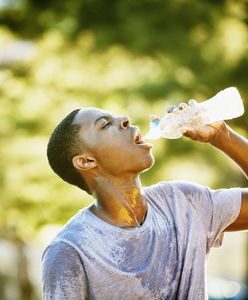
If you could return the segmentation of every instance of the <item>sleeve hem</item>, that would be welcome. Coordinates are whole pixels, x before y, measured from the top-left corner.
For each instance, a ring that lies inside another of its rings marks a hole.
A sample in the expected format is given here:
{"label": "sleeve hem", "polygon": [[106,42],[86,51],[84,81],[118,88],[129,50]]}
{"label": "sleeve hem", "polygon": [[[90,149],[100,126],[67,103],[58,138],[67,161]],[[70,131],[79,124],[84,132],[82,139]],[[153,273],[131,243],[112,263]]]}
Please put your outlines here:
{"label": "sleeve hem", "polygon": [[228,222],[225,227],[216,237],[213,241],[211,247],[217,248],[221,247],[223,242],[224,236],[224,230],[236,220],[239,215],[241,207],[241,205],[242,193],[241,188],[231,188],[232,196],[234,200],[232,203],[232,212],[233,210],[232,216]]}

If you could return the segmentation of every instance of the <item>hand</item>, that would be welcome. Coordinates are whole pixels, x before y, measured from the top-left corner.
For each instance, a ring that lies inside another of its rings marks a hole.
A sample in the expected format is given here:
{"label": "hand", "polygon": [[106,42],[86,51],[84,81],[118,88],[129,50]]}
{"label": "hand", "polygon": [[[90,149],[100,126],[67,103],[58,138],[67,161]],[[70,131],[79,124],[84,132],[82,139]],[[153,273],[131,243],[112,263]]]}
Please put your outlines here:
{"label": "hand", "polygon": [[192,139],[193,140],[205,143],[213,143],[217,140],[219,135],[221,135],[221,132],[225,130],[226,129],[226,125],[224,121],[219,121],[221,122],[217,122],[207,125],[198,127],[198,128],[191,130],[187,130],[187,131],[183,133],[183,135]]}
{"label": "hand", "polygon": [[[193,140],[205,143],[213,143],[217,140],[219,135],[227,129],[227,127],[224,121],[220,121],[214,123],[203,126],[200,126],[196,128],[191,130],[187,129],[188,130],[183,133],[183,135],[192,139]],[[186,109],[189,109],[190,106],[194,106],[197,102],[192,99],[188,101],[188,104],[184,103],[179,104],[178,107],[174,106],[168,108],[167,112],[170,113],[180,113],[180,111],[182,111]]]}

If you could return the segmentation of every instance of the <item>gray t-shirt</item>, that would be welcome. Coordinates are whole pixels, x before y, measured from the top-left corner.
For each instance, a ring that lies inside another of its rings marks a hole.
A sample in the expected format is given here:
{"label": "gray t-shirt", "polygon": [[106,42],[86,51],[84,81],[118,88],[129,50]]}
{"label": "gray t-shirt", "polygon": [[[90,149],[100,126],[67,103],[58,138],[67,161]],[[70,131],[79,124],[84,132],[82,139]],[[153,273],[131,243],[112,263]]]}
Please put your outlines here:
{"label": "gray t-shirt", "polygon": [[96,216],[87,208],[81,210],[67,223],[49,246],[45,250],[42,263],[43,299],[48,300],[76,300],[85,299],[108,300],[133,300],[140,299],[144,300],[163,299],[207,299],[205,282],[206,278],[205,261],[210,248],[221,244],[223,237],[223,230],[236,219],[239,213],[241,204],[241,188],[212,190],[204,186],[183,182],[161,182],[149,187],[144,187],[142,191],[148,204],[148,209],[145,221],[141,227],[130,230],[122,229],[107,223]]}

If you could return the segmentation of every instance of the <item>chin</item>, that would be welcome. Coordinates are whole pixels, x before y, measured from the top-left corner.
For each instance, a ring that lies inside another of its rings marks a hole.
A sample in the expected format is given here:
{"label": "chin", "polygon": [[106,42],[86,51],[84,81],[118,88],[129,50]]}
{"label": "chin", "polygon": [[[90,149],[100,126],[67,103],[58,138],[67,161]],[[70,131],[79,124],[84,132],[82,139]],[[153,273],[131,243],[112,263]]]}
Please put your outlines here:
{"label": "chin", "polygon": [[142,173],[146,171],[151,168],[154,164],[155,161],[153,155],[149,155],[143,163],[141,167],[141,171],[140,172]]}

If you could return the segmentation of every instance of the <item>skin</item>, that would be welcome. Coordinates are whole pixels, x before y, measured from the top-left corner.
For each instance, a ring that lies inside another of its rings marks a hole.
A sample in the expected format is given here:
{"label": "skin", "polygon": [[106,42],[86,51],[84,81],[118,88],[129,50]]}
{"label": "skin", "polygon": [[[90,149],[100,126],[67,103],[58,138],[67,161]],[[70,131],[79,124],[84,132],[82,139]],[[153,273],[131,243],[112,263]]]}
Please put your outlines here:
{"label": "skin", "polygon": [[[143,146],[137,145],[134,141],[134,135],[139,127],[131,125],[128,117],[123,117],[115,116],[105,111],[93,108],[87,108],[80,111],[73,122],[81,124],[80,137],[82,144],[82,152],[84,153],[73,158],[73,165],[83,177],[89,187],[92,194],[96,200],[96,204],[92,205],[89,209],[97,216],[112,225],[128,229],[139,226],[145,217],[147,209],[147,204],[142,195],[141,184],[139,178],[139,174],[153,165],[154,159],[151,150],[152,145]],[[99,117],[104,117],[97,122],[96,121]]]}
{"label": "skin", "polygon": [[[89,186],[90,190],[96,201],[90,208],[93,213],[103,220],[115,226],[127,229],[138,228],[145,218],[147,210],[147,204],[142,194],[142,189],[139,177],[140,173],[152,167],[154,160],[151,150],[152,145],[137,145],[134,141],[134,135],[139,127],[131,125],[129,117],[119,117],[102,110],[94,108],[89,108],[85,109],[81,109],[75,118],[74,123],[80,124],[81,128],[79,136],[83,153],[73,158],[73,165],[81,175]],[[187,131],[183,135],[197,141],[210,144],[223,152],[236,162],[248,178],[248,141],[239,135],[223,122],[220,122],[200,127],[196,130]],[[238,217],[225,231],[235,231],[248,229],[248,189],[242,189],[242,203],[240,213]],[[187,104],[183,103],[176,107],[169,109],[169,113],[175,113],[186,108]]]}

